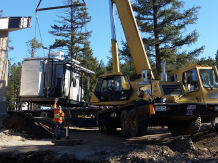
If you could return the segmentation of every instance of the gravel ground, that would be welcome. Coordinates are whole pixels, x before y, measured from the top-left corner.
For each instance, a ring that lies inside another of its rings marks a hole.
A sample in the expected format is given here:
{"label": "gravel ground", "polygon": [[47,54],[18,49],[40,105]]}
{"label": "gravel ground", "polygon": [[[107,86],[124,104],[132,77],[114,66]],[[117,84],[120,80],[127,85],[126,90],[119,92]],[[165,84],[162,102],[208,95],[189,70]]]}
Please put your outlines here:
{"label": "gravel ground", "polygon": [[[27,133],[20,130],[15,131],[11,129],[2,128],[0,131],[0,162],[16,163],[19,162],[29,162],[33,163],[38,162],[56,162],[114,162],[218,162],[218,124],[216,125],[216,129],[211,129],[209,124],[204,124],[200,132],[193,136],[186,137],[180,136],[175,137],[170,134],[167,128],[155,127],[148,129],[148,133],[144,136],[131,138],[123,138],[118,130],[114,135],[106,135],[99,133],[97,128],[86,128],[70,127],[70,139],[66,139],[64,138],[57,143],[51,138],[42,139],[44,138],[37,136],[30,137]],[[46,121],[43,119],[38,119],[31,122],[42,124]],[[44,125],[40,127],[46,128]]]}

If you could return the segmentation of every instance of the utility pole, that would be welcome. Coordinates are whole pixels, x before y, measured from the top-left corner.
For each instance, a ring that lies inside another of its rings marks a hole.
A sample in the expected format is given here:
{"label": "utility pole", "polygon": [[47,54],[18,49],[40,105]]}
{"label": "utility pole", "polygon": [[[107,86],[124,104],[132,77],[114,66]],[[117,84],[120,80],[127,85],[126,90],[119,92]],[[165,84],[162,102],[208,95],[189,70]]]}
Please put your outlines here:
{"label": "utility pole", "polygon": [[2,116],[6,115],[7,111],[7,93],[8,75],[8,33],[14,31],[22,29],[31,27],[31,17],[0,17],[0,116]]}

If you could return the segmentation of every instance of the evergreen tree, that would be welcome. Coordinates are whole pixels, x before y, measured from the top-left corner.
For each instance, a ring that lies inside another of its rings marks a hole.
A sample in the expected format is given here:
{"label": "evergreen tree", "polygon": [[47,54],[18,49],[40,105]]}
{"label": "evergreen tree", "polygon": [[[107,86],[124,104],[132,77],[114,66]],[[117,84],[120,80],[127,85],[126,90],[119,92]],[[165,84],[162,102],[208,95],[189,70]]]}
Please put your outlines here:
{"label": "evergreen tree", "polygon": [[[51,25],[52,30],[49,32],[53,35],[56,36],[56,40],[52,46],[52,48],[58,48],[62,50],[67,52],[71,58],[77,59],[78,58],[82,58],[79,56],[83,56],[83,52],[86,50],[83,48],[88,48],[85,45],[87,41],[90,36],[91,32],[86,30],[86,24],[90,22],[92,18],[88,15],[86,7],[72,7],[65,10],[62,16],[59,16],[59,20],[56,22],[59,23],[52,26]],[[67,5],[79,4],[81,2],[78,0],[76,1],[66,0]]]}
{"label": "evergreen tree", "polygon": [[218,49],[215,55],[215,62],[216,66],[218,66]]}
{"label": "evergreen tree", "polygon": [[121,65],[120,63],[121,72],[125,73],[126,74],[130,77],[131,80],[133,80],[137,78],[136,72],[135,71],[133,62],[130,56],[129,49],[127,43],[123,42],[122,43],[122,47],[123,48],[119,49],[119,54],[122,54],[120,55]]}
{"label": "evergreen tree", "polygon": [[113,62],[112,57],[107,57],[108,63],[107,61],[106,68],[106,73],[112,73],[113,71]]}
{"label": "evergreen tree", "polygon": [[99,77],[101,75],[106,73],[107,71],[106,66],[105,66],[103,61],[102,60],[99,62],[98,63],[96,71],[96,76]]}
{"label": "evergreen tree", "polygon": [[20,90],[21,73],[21,64],[20,62],[16,63],[15,62],[12,66],[9,60],[9,67],[8,80],[7,97],[8,104],[9,110],[13,110],[13,109],[18,107],[19,98]]}
{"label": "evergreen tree", "polygon": [[205,65],[214,66],[216,64],[216,60],[212,59],[214,58],[208,57],[210,58],[205,59],[207,58],[202,58],[196,63],[199,65]]}
{"label": "evergreen tree", "polygon": [[3,10],[0,10],[0,18],[3,17]]}
{"label": "evergreen tree", "polygon": [[[93,57],[93,55],[92,51],[90,47],[90,44],[87,40],[84,45],[84,48],[82,50],[82,54],[77,58],[83,66],[95,72],[97,71],[97,59]],[[86,76],[83,76],[84,80],[83,81],[83,88],[85,92],[84,95],[84,100],[90,99],[89,98],[91,95],[92,90],[95,84],[97,76],[96,72],[95,74],[94,74],[88,77],[90,77],[90,90],[88,90],[88,88],[87,81],[88,83]]]}
{"label": "evergreen tree", "polygon": [[34,58],[36,55],[38,50],[43,47],[41,43],[39,43],[35,37],[33,39],[26,42],[26,43],[28,50],[29,55],[30,53],[31,58]]}
{"label": "evergreen tree", "polygon": [[[72,7],[65,10],[62,16],[59,16],[59,20],[56,22],[59,23],[52,26],[51,25],[52,30],[49,32],[53,35],[57,37],[54,43],[51,47],[52,48],[58,48],[66,52],[68,52],[67,53],[69,57],[80,61],[82,66],[87,68],[95,72],[96,72],[97,68],[97,59],[93,57],[93,53],[88,40],[91,34],[91,32],[86,29],[86,25],[91,21],[91,17],[89,16],[87,12],[87,8],[83,6],[84,7]],[[84,100],[87,100],[89,98],[91,91],[88,93],[88,89],[87,81],[84,76],[83,82],[84,96],[85,94]],[[97,75],[96,74],[90,76],[90,90],[92,90],[95,84],[96,79]],[[69,5],[79,4],[80,2],[79,0],[75,1],[67,0],[66,2],[68,6]]]}
{"label": "evergreen tree", "polygon": [[155,62],[156,66],[156,76],[160,76],[161,68],[160,64],[162,60],[166,60],[170,64],[167,70],[176,68],[194,61],[197,56],[202,52],[204,48],[203,46],[192,51],[180,50],[186,45],[191,45],[197,41],[198,35],[195,30],[187,35],[184,34],[187,26],[196,22],[199,7],[193,7],[189,9],[185,10],[184,7],[184,2],[181,0],[136,0],[133,6],[134,10],[136,13],[136,18],[140,29],[143,34],[143,40],[148,56]]}

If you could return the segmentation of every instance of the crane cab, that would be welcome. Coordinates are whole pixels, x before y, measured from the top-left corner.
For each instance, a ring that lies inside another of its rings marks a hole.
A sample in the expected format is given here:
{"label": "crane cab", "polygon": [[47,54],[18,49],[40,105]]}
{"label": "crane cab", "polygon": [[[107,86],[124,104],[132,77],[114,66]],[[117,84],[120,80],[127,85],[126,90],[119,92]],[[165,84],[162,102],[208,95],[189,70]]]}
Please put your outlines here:
{"label": "crane cab", "polygon": [[132,93],[132,89],[128,76],[124,75],[121,74],[123,73],[116,72],[118,73],[114,73],[101,76],[98,79],[94,90],[91,99],[91,103],[97,105],[118,105],[128,100]]}

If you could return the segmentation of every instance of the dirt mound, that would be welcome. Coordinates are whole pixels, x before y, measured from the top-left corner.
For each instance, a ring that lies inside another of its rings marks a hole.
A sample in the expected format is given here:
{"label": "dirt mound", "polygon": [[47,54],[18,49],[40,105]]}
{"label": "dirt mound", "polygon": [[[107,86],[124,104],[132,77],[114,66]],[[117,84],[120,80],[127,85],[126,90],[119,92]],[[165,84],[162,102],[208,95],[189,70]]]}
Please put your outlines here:
{"label": "dirt mound", "polygon": [[169,146],[172,147],[170,148],[174,150],[172,151],[177,151],[183,153],[183,152],[187,152],[189,150],[194,150],[197,148],[193,145],[195,144],[193,143],[191,138],[189,137],[182,137],[184,136],[180,137],[176,139],[175,139],[171,142]]}
{"label": "dirt mound", "polygon": [[217,129],[208,129],[210,128],[199,131],[197,134],[196,134],[192,136],[180,137],[178,137],[173,140],[169,143],[169,147],[174,151],[177,153],[177,157],[179,155],[183,157],[185,156],[187,158],[201,160],[212,158],[216,160],[217,162],[218,156],[218,133]]}
{"label": "dirt mound", "polygon": [[33,115],[30,114],[18,113],[14,113],[5,118],[3,122],[3,126],[7,129],[9,129],[15,132],[18,132],[24,134],[30,138],[36,139],[47,138],[52,138],[54,134],[53,128],[52,124],[47,122],[43,119],[37,119],[31,116]]}

